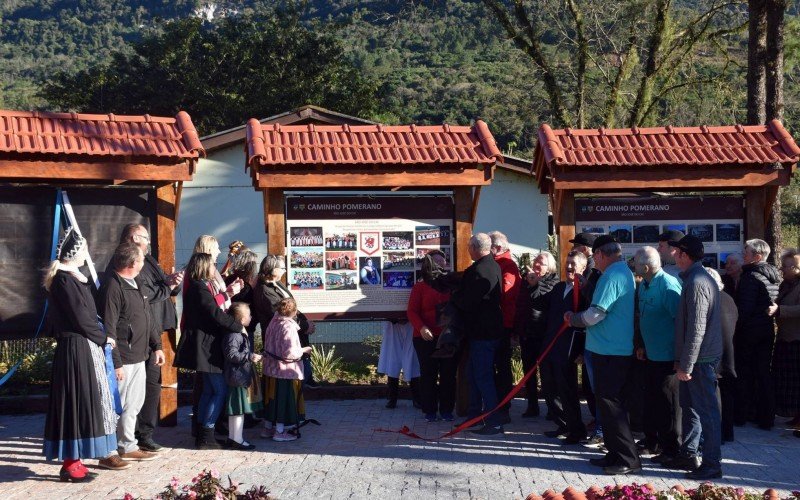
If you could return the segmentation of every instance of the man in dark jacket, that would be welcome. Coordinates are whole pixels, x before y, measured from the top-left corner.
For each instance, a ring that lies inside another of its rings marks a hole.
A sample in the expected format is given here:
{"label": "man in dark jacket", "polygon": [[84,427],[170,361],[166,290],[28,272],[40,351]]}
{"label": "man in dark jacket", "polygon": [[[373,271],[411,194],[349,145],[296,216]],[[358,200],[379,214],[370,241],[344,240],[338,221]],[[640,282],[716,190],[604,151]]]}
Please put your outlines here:
{"label": "man in dark jacket", "polygon": [[742,271],[735,297],[739,313],[734,340],[735,363],[737,374],[737,394],[734,419],[735,424],[741,426],[753,418],[760,428],[768,430],[774,426],[774,412],[775,404],[770,375],[770,361],[775,339],[774,320],[768,313],[768,309],[775,301],[781,279],[777,269],[765,261],[770,253],[770,246],[764,241],[756,238],[745,242]]}
{"label": "man in dark jacket", "polygon": [[[468,247],[469,255],[475,261],[464,272],[460,287],[453,293],[452,302],[463,315],[464,333],[469,345],[468,374],[470,389],[468,419],[474,418],[487,411],[493,410],[499,402],[494,382],[494,358],[501,340],[505,334],[501,309],[502,278],[501,271],[491,252],[491,239],[486,233],[477,233],[471,237]],[[487,418],[483,427],[472,432],[485,435],[502,433],[504,429],[496,412]]]}
{"label": "man in dark jacket", "polygon": [[112,353],[123,411],[117,425],[118,451],[122,460],[135,461],[153,460],[157,455],[140,449],[135,438],[136,420],[145,398],[146,382],[145,364],[152,348],[155,355],[155,363],[160,367],[165,361],[160,341],[152,316],[147,296],[142,281],[137,278],[144,264],[144,254],[138,246],[132,243],[123,243],[117,247],[112,258],[112,272],[107,274],[99,292],[99,308],[107,335],[114,345]]}
{"label": "man in dark jacket", "polygon": [[[147,296],[156,331],[160,337],[164,332],[174,342],[177,319],[174,303],[170,299],[178,294],[183,277],[183,273],[175,273],[168,275],[162,270],[158,262],[150,253],[151,239],[146,227],[136,222],[124,226],[120,239],[120,244],[128,242],[137,245],[144,253],[144,265],[138,277],[142,284],[142,291]],[[151,350],[146,367],[146,390],[144,403],[137,419],[135,435],[140,449],[157,453],[163,448],[153,440],[153,433],[158,421],[161,389],[161,366],[156,363],[155,352]]]}

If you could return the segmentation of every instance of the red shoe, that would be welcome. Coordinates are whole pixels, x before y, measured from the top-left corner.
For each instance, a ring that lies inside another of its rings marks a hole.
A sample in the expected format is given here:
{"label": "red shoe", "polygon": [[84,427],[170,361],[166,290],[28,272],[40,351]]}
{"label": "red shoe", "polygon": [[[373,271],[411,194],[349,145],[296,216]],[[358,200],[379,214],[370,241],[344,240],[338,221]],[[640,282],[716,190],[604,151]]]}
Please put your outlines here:
{"label": "red shoe", "polygon": [[93,479],[93,477],[88,474],[88,471],[79,460],[66,465],[67,462],[63,465],[60,471],[60,481],[65,482],[80,482]]}

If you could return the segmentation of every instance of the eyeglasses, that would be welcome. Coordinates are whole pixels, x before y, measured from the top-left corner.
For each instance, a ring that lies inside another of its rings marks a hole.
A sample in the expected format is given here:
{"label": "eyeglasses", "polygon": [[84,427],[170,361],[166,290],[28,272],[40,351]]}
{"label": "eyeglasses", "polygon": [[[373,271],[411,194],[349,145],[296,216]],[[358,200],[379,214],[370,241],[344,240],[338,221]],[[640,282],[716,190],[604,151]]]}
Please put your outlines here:
{"label": "eyeglasses", "polygon": [[151,241],[150,237],[147,235],[139,234],[135,235],[139,238],[142,238],[149,242],[150,241]]}

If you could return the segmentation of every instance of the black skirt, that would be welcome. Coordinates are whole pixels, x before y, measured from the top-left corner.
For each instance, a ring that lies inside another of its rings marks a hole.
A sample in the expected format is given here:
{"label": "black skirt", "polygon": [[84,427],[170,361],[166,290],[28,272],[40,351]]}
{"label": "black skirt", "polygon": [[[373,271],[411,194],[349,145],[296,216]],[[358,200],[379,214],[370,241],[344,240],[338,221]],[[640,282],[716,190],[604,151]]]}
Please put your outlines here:
{"label": "black skirt", "polygon": [[58,339],[53,362],[48,410],[45,424],[43,452],[48,460],[104,458],[117,449],[116,420],[105,370],[103,349],[83,336],[75,335]]}

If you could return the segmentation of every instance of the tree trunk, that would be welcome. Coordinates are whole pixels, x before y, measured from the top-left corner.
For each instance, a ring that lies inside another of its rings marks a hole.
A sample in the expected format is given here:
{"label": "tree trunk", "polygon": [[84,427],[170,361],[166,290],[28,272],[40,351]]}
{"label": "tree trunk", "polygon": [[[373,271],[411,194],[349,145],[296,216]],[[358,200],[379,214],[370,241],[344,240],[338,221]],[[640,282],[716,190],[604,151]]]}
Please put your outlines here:
{"label": "tree trunk", "polygon": [[[766,122],[773,119],[782,120],[784,105],[783,93],[784,33],[784,15],[786,8],[786,0],[767,0],[767,8],[766,73]],[[775,201],[771,208],[770,216],[767,222],[765,239],[773,250],[770,257],[771,264],[780,265],[780,255],[783,249],[782,238],[781,188],[779,187]]]}
{"label": "tree trunk", "polygon": [[749,21],[748,59],[747,82],[747,124],[763,124],[766,120],[766,39],[767,25],[766,6],[767,0],[748,0]]}

